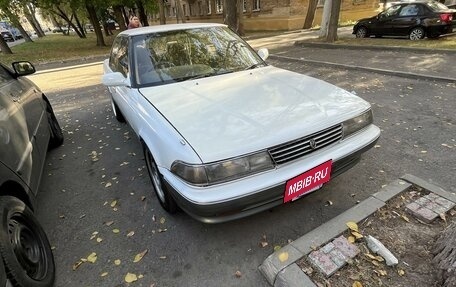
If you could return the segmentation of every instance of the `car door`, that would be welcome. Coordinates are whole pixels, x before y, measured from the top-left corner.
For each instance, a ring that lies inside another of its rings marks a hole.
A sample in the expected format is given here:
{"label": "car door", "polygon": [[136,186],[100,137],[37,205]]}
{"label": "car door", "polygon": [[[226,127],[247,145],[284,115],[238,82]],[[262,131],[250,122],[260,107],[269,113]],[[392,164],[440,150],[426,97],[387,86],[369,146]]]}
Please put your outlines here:
{"label": "car door", "polygon": [[[139,122],[138,115],[139,115],[137,106],[139,94],[136,89],[132,88],[129,86],[118,86],[109,88],[115,102],[121,110],[123,115],[131,127],[138,133]],[[109,63],[110,67],[113,72],[119,72],[123,74],[125,78],[130,78],[130,63],[131,59],[130,52],[130,37],[118,37],[113,44]]]}
{"label": "car door", "polygon": [[376,35],[394,35],[394,31],[392,30],[393,22],[399,11],[401,7],[401,5],[394,5],[378,15],[376,22],[374,24],[371,29],[371,34]]}
{"label": "car door", "polygon": [[422,13],[421,5],[413,3],[402,6],[397,16],[392,21],[392,35],[398,35],[400,36],[407,35],[412,27],[416,26],[417,23],[419,23],[419,17]]}
{"label": "car door", "polygon": [[3,66],[0,66],[0,123],[1,135],[0,143],[1,147],[0,152],[0,158],[8,167],[18,174],[31,189],[35,192],[39,183],[42,167],[44,163],[45,152],[44,147],[47,147],[46,140],[48,140],[49,134],[47,122],[42,122],[47,120],[42,103],[36,96],[37,91],[28,83],[26,79],[18,80],[13,77]]}

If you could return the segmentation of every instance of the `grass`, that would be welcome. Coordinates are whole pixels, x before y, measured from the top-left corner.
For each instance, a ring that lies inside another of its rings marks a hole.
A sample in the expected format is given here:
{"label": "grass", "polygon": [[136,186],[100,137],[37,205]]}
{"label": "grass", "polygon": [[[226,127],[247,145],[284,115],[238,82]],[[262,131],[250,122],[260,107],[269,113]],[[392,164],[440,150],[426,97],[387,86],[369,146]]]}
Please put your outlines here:
{"label": "grass", "polygon": [[27,42],[11,47],[13,54],[11,55],[1,53],[0,61],[9,66],[9,63],[19,60],[27,60],[33,63],[42,63],[80,58],[83,57],[89,57],[105,55],[109,53],[114,36],[104,37],[106,47],[96,47],[96,37],[94,33],[88,33],[86,39],[82,39],[73,33],[68,36],[58,33],[60,34],[51,34],[41,38],[34,38],[32,42]]}

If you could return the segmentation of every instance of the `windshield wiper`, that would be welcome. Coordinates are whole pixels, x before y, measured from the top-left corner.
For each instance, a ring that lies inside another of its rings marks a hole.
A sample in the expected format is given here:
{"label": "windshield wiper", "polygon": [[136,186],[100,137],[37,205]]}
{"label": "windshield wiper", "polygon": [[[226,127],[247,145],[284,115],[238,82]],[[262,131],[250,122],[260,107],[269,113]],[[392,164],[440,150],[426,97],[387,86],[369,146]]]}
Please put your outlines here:
{"label": "windshield wiper", "polygon": [[266,64],[262,63],[258,63],[254,64],[244,69],[244,70],[248,70],[257,68],[261,66],[263,66]]}

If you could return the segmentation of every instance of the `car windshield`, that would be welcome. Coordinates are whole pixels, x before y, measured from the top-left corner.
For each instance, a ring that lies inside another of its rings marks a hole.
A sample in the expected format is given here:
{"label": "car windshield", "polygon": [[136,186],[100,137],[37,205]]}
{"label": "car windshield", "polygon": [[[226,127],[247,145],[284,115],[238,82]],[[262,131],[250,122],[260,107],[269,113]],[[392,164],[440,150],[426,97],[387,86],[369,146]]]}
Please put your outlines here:
{"label": "car windshield", "polygon": [[152,34],[133,36],[133,67],[132,71],[137,85],[142,86],[153,86],[224,74],[254,68],[265,65],[264,61],[254,52],[250,46],[229,29],[225,27],[210,27],[208,28],[200,28],[152,33]]}

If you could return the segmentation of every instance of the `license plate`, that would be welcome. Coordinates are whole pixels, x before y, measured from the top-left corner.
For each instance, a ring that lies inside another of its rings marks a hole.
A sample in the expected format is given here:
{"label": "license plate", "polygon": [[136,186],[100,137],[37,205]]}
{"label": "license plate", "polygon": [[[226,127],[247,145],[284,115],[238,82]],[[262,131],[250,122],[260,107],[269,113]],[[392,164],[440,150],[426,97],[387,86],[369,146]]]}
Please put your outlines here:
{"label": "license plate", "polygon": [[284,203],[289,201],[294,200],[306,194],[319,189],[322,185],[330,180],[330,177],[332,165],[332,159],[326,162],[291,179],[287,181],[285,190],[284,195]]}

